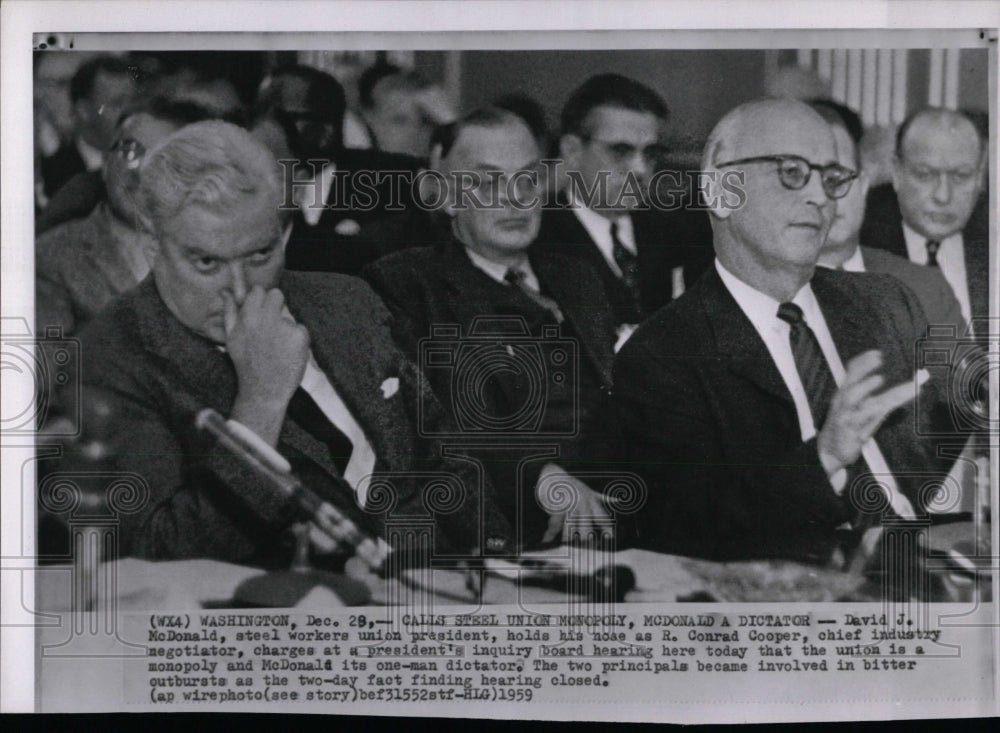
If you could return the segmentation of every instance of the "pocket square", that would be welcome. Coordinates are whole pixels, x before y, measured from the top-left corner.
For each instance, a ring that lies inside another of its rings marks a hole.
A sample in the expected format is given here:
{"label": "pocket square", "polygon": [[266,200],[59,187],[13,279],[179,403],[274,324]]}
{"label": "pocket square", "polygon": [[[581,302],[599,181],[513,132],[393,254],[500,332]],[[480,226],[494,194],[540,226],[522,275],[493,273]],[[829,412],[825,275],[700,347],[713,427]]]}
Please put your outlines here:
{"label": "pocket square", "polygon": [[361,232],[361,227],[359,223],[352,219],[345,219],[337,223],[333,230],[340,236],[356,236]]}
{"label": "pocket square", "polygon": [[385,380],[381,385],[381,389],[384,399],[388,399],[395,395],[399,388],[399,379],[396,377],[392,377]]}

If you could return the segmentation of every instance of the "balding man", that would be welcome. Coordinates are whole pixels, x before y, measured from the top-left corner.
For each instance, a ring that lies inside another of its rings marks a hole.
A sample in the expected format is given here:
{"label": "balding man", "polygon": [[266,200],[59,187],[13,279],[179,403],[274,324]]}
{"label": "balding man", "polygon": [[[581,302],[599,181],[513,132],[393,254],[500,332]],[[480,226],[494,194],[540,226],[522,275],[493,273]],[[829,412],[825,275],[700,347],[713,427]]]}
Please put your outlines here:
{"label": "balding man", "polygon": [[[196,413],[209,406],[279,453],[308,487],[371,532],[380,533],[394,506],[393,518],[433,524],[437,549],[502,548],[511,529],[493,508],[489,490],[465,464],[444,460],[436,442],[422,438],[417,429],[418,404],[423,428],[432,429],[444,414],[414,367],[392,343],[386,307],[362,281],[344,276],[284,272],[285,237],[279,214],[281,182],[273,154],[247,132],[225,122],[209,121],[186,126],[148,152],[140,169],[140,194],[152,237],[145,242],[152,275],[97,317],[83,335],[82,382],[109,400],[116,434],[111,443],[116,469],[139,477],[149,485],[149,500],[121,521],[122,554],[154,559],[210,558],[269,567],[290,561],[296,507],[263,479],[194,429]],[[428,481],[451,492],[438,513],[427,503]],[[331,550],[317,536],[315,550]]]}
{"label": "balding man", "polygon": [[957,296],[965,320],[988,316],[989,256],[988,210],[982,193],[987,157],[986,137],[971,117],[963,112],[928,107],[911,114],[900,126],[897,133],[892,183],[872,189],[869,195],[866,217],[861,232],[861,245],[886,250],[920,264],[938,267]]}
{"label": "balding man", "polygon": [[685,294],[643,324],[618,355],[614,372],[615,398],[632,469],[645,478],[650,498],[640,520],[640,543],[662,551],[721,559],[780,557],[827,561],[849,528],[865,525],[851,498],[869,472],[877,477],[895,514],[911,515],[917,502],[915,481],[892,470],[925,470],[932,464],[928,451],[915,437],[913,343],[924,331],[924,316],[912,293],[890,276],[837,272],[815,266],[835,213],[837,199],[848,193],[855,171],[838,164],[834,139],[828,124],[805,104],[788,99],[748,102],[727,115],[712,132],[703,159],[703,170],[715,178],[705,191],[711,210],[716,259],[713,267]]}

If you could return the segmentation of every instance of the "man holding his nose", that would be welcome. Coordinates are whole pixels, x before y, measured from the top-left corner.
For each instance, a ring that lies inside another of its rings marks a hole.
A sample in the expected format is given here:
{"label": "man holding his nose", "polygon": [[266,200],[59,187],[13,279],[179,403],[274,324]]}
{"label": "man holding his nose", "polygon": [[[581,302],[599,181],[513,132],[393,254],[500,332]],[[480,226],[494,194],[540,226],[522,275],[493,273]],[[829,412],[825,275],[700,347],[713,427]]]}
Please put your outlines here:
{"label": "man holding his nose", "polygon": [[[149,487],[149,497],[135,513],[121,517],[122,554],[158,559],[203,557],[266,566],[287,564],[293,549],[294,506],[194,427],[195,415],[209,406],[276,450],[309,488],[377,536],[389,516],[433,524],[436,549],[503,549],[510,529],[494,509],[489,487],[465,466],[442,459],[438,445],[420,437],[416,428],[417,405],[422,403],[424,424],[443,415],[415,368],[392,343],[385,306],[363,282],[346,276],[284,272],[285,237],[279,218],[280,179],[274,157],[245,130],[219,121],[186,126],[148,153],[141,168],[141,196],[152,237],[147,246],[152,274],[95,320],[83,336],[82,379],[85,388],[100,390],[109,399],[116,433],[111,449],[116,469],[138,475]],[[429,481],[449,487],[447,505],[427,501]],[[314,532],[315,553],[336,549]]]}
{"label": "man holding his nose", "polygon": [[[694,287],[643,324],[619,353],[614,370],[615,400],[632,468],[646,480],[650,497],[639,521],[640,544],[662,551],[720,559],[779,557],[825,562],[837,546],[854,541],[863,528],[887,515],[911,517],[928,498],[919,494],[935,464],[929,446],[920,439],[924,406],[935,403],[935,386],[926,383],[917,416],[913,400],[924,378],[914,374],[914,343],[924,334],[926,320],[915,296],[891,276],[833,271],[815,266],[835,214],[837,200],[848,192],[856,173],[839,163],[830,126],[808,106],[792,100],[761,100],[743,104],[725,116],[711,134],[701,162],[708,179],[716,263]],[[729,196],[715,187],[726,174],[740,176],[744,196]]]}

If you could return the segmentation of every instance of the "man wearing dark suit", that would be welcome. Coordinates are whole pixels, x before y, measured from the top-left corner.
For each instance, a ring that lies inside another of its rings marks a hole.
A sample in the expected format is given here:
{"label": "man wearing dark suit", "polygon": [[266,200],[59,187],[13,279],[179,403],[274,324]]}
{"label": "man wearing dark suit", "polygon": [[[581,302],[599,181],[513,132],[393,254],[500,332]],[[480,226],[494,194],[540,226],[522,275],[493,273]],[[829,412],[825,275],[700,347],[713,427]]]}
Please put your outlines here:
{"label": "man wearing dark suit", "polygon": [[101,166],[102,156],[110,144],[119,115],[135,96],[136,87],[128,66],[125,61],[113,56],[99,56],[82,64],[73,77],[70,87],[75,133],[73,141],[60,147],[52,156],[41,159],[41,170],[45,197],[50,198],[68,181],[78,173],[98,170]]}
{"label": "man wearing dark suit", "polygon": [[[481,344],[487,351],[484,360],[459,361],[453,369],[434,368],[437,361],[426,353],[420,363],[436,392],[475,438],[495,436],[486,466],[509,518],[517,522],[526,545],[554,539],[563,530],[564,514],[544,505],[546,489],[562,470],[599,470],[610,455],[614,434],[605,408],[617,326],[598,275],[586,264],[533,244],[539,221],[538,196],[526,175],[539,159],[537,144],[524,121],[509,112],[490,108],[472,113],[458,123],[442,146],[443,172],[449,184],[446,212],[451,218],[452,241],[396,253],[369,266],[364,274],[396,316],[398,339],[416,357],[423,338],[427,349],[437,341],[462,349]],[[504,432],[536,395],[541,395],[541,421],[530,430]],[[579,512],[605,513],[594,491],[567,476],[580,495]],[[455,184],[470,173],[484,176],[463,202]],[[460,330],[441,337],[440,329],[453,324]],[[538,374],[524,364],[537,362],[542,356]],[[558,450],[547,454],[534,446]],[[513,469],[523,464],[521,476]]]}
{"label": "man wearing dark suit", "polygon": [[650,207],[646,189],[658,165],[664,162],[665,150],[659,141],[668,115],[666,104],[654,91],[631,79],[614,74],[604,74],[590,78],[571,95],[562,112],[560,150],[569,177],[558,205],[545,210],[538,242],[562,252],[586,260],[598,269],[612,298],[619,323],[636,324],[684,291],[711,262],[709,222],[703,210],[666,212]]}
{"label": "man wearing dark suit", "polygon": [[263,86],[258,103],[257,118],[272,117],[284,131],[296,165],[287,167],[284,174],[295,177],[290,192],[296,208],[286,256],[286,268],[294,270],[358,274],[364,265],[387,253],[377,232],[372,236],[367,230],[368,224],[388,214],[405,212],[413,206],[411,180],[423,164],[422,160],[406,155],[374,150],[349,149],[343,146],[343,122],[346,106],[345,90],[331,75],[308,66],[290,65],[275,70]]}
{"label": "man wearing dark suit", "polygon": [[[804,104],[790,100],[761,100],[743,105],[726,115],[711,134],[703,159],[703,170],[723,175],[735,171],[744,175],[744,197],[727,198],[715,183],[705,191],[710,204],[717,262],[689,291],[644,323],[620,351],[614,368],[615,398],[631,465],[647,482],[650,500],[639,518],[640,544],[663,551],[721,559],[777,557],[827,561],[848,525],[856,536],[868,522],[860,498],[905,517],[920,509],[918,472],[927,472],[934,463],[928,448],[915,435],[913,345],[926,323],[915,297],[892,277],[840,272],[814,266],[834,216],[835,199],[847,192],[853,173],[837,164],[834,139],[827,123]],[[877,480],[876,500],[867,494]]]}
{"label": "man wearing dark suit", "polygon": [[[434,522],[436,550],[498,548],[509,540],[510,528],[494,509],[490,491],[467,466],[444,459],[434,441],[421,438],[415,422],[419,411],[424,425],[434,425],[444,414],[410,361],[392,344],[386,308],[363,282],[346,277],[283,272],[284,239],[276,204],[282,189],[272,154],[245,131],[216,120],[185,126],[147,156],[141,169],[142,195],[155,237],[148,244],[152,276],[104,312],[82,335],[84,387],[105,392],[113,413],[115,468],[137,475],[149,486],[148,500],[120,523],[123,554],[159,559],[204,557],[271,566],[289,562],[294,519],[293,504],[194,427],[194,417],[203,407],[212,407],[281,455],[310,489],[378,536],[387,518]],[[313,549],[320,554],[338,549],[312,527]],[[426,481],[449,484],[449,498],[431,498]]]}
{"label": "man wearing dark suit", "polygon": [[892,184],[873,188],[868,196],[867,211],[861,231],[862,246],[885,250],[919,264],[937,267],[951,286],[960,304],[965,322],[988,315],[989,279],[989,220],[986,196],[981,196],[986,168],[986,138],[971,117],[961,112],[929,107],[913,113],[901,124],[897,133]]}
{"label": "man wearing dark suit", "polygon": [[858,177],[846,195],[837,201],[837,211],[818,262],[821,266],[857,272],[883,273],[893,275],[911,289],[918,298],[931,325],[953,327],[956,334],[964,334],[966,325],[957,298],[939,269],[917,264],[885,250],[860,246],[860,232],[865,213],[866,196],[869,189],[869,180],[862,166],[858,147],[863,131],[861,120],[851,109],[837,103],[823,100],[810,104],[830,125],[837,145],[838,161],[842,166],[858,171]]}

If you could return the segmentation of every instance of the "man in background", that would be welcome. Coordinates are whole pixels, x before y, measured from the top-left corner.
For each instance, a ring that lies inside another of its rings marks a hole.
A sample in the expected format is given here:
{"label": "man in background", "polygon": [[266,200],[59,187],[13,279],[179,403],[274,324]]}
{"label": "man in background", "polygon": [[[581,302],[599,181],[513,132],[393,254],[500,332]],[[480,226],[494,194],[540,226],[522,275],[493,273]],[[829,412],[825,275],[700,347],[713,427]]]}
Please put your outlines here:
{"label": "man in background", "polygon": [[562,485],[557,494],[573,493],[576,517],[606,517],[608,513],[600,489],[574,477],[574,472],[602,471],[615,455],[616,434],[609,413],[610,370],[617,325],[600,277],[586,262],[554,252],[536,239],[540,215],[540,194],[537,189],[540,152],[533,132],[518,115],[494,107],[470,112],[440,140],[443,213],[449,217],[451,240],[395,253],[367,267],[364,275],[393,311],[397,338],[420,364],[439,397],[454,414],[466,441],[487,440],[484,465],[496,488],[499,503],[527,547],[569,536],[567,507],[558,508],[553,489]]}
{"label": "man in background", "polygon": [[861,232],[861,245],[885,250],[919,264],[938,268],[953,290],[959,302],[964,322],[988,315],[989,279],[989,239],[986,197],[981,197],[985,177],[987,154],[986,136],[968,113],[938,108],[925,108],[912,113],[900,126],[897,132],[892,184],[875,188],[869,193],[867,210]]}
{"label": "man in background", "polygon": [[454,122],[457,116],[439,85],[433,83],[415,71],[405,71],[391,64],[377,64],[360,75],[358,82],[359,101],[361,115],[370,132],[372,147],[386,152],[403,154],[426,159],[430,149],[430,139],[434,129],[440,125]]}
{"label": "man in background", "polygon": [[860,246],[860,234],[870,182],[863,168],[858,146],[863,132],[861,120],[851,109],[832,101],[815,101],[810,104],[831,126],[837,147],[839,165],[858,171],[858,176],[847,193],[837,201],[836,214],[826,241],[821,251],[818,265],[857,272],[879,272],[892,275],[912,289],[920,301],[931,326],[952,326],[958,335],[965,332],[965,323],[960,306],[950,286],[938,268],[919,265],[885,250]]}
{"label": "man in background", "polygon": [[138,285],[150,271],[143,245],[150,235],[140,214],[138,202],[139,170],[146,152],[182,126],[209,118],[208,112],[194,105],[155,98],[124,113],[100,172],[100,184],[88,197],[97,200],[88,214],[53,227],[37,237],[35,246],[36,316],[38,327],[59,326],[65,336],[75,333],[118,296]]}
{"label": "man in background", "polygon": [[130,68],[124,60],[113,56],[99,56],[82,64],[71,79],[70,92],[74,135],[72,141],[64,144],[51,156],[41,158],[41,170],[45,197],[50,198],[76,174],[100,169],[104,153],[112,142],[115,128],[121,113],[135,97],[138,90]]}
{"label": "man in background", "polygon": [[611,73],[592,77],[572,93],[562,110],[560,152],[568,177],[560,205],[546,209],[538,239],[545,246],[589,262],[600,272],[620,323],[636,324],[685,290],[711,262],[707,219],[703,211],[662,212],[647,206],[645,190],[653,173],[665,163],[666,150],[660,142],[668,115],[667,106],[657,93],[632,79]]}
{"label": "man in background", "polygon": [[292,200],[283,203],[295,206],[291,236],[288,244],[286,266],[293,270],[358,274],[363,266],[386,253],[381,240],[365,230],[369,223],[393,212],[404,212],[413,206],[410,182],[414,173],[425,164],[422,159],[375,150],[344,148],[343,129],[346,100],[343,88],[332,75],[306,65],[289,65],[276,68],[263,83],[257,103],[255,127],[265,119],[273,120],[282,128],[294,162],[285,166],[285,176],[294,179],[290,189]]}

